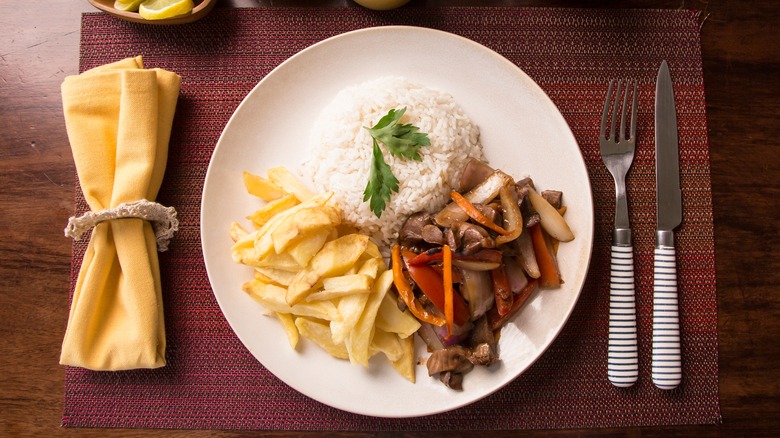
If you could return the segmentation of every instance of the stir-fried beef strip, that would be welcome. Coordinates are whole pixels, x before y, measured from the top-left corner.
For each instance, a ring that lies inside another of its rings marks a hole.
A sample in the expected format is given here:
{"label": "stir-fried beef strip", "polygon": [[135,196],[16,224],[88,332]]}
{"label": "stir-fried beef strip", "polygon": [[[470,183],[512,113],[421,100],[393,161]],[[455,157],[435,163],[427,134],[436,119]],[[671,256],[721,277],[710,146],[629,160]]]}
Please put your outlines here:
{"label": "stir-fried beef strip", "polygon": [[495,343],[495,336],[489,325],[486,317],[483,316],[474,321],[474,326],[469,341],[472,348],[480,344],[487,343]]}
{"label": "stir-fried beef strip", "polygon": [[529,177],[515,183],[513,187],[515,196],[517,199],[518,205],[521,206],[527,195],[529,187],[533,188],[533,184]]}
{"label": "stir-fried beef strip", "polygon": [[435,350],[428,359],[426,364],[428,369],[429,376],[433,376],[440,373],[447,372],[465,373],[473,369],[473,364],[469,359],[471,352],[466,348],[459,346],[453,346],[442,349]]}
{"label": "stir-fried beef strip", "polygon": [[462,391],[463,374],[450,371],[446,371],[439,375],[439,380],[446,386],[452,389]]}
{"label": "stir-fried beef strip", "polygon": [[[497,347],[495,341],[478,343],[472,350],[458,345],[448,347],[435,350],[428,359],[426,365],[428,369],[429,376],[433,376],[439,374],[440,381],[452,389],[461,390],[462,386],[463,375],[472,370],[475,365],[487,366],[497,361],[498,359]],[[484,326],[489,328],[485,320]]]}
{"label": "stir-fried beef strip", "polygon": [[460,243],[457,249],[461,254],[470,255],[475,253],[484,248],[495,248],[495,242],[486,229],[478,225],[468,222],[457,222],[453,224],[452,228]]}
{"label": "stir-fried beef strip", "polygon": [[497,343],[493,332],[490,328],[487,318],[483,316],[474,322],[474,326],[469,341],[472,351],[470,359],[474,365],[479,365],[488,366],[497,361],[499,357]]}
{"label": "stir-fried beef strip", "polygon": [[423,228],[427,225],[433,225],[433,218],[431,214],[426,212],[419,212],[410,216],[404,223],[399,232],[399,240],[402,246],[408,247],[424,241],[423,234]]}
{"label": "stir-fried beef strip", "polygon": [[530,202],[524,202],[529,188],[534,188],[533,181],[529,178],[525,178],[515,183],[515,189],[518,196],[518,201],[524,222],[524,226],[528,228],[533,226],[540,222],[541,219],[539,215],[532,206]]}
{"label": "stir-fried beef strip", "polygon": [[500,205],[490,203],[492,204],[475,203],[474,205],[482,214],[493,222],[497,222],[496,218],[497,219],[500,213]]}
{"label": "stir-fried beef strip", "polygon": [[518,189],[521,190],[528,191],[523,189],[527,187],[535,188],[532,178],[528,177],[526,177],[516,181],[515,184]]}
{"label": "stir-fried beef strip", "polygon": [[562,197],[563,193],[560,191],[554,190],[546,190],[541,192],[541,196],[547,200],[555,209],[560,209],[562,204]]}
{"label": "stir-fried beef strip", "polygon": [[[521,210],[523,214],[523,218],[525,219],[524,227],[529,228],[537,224],[542,220],[538,213],[534,211],[532,207],[528,207],[526,211]],[[524,205],[528,205],[531,203],[524,203]]]}
{"label": "stir-fried beef strip", "polygon": [[447,245],[456,250],[460,245],[460,241],[452,229],[448,227],[443,232],[444,237],[444,241]]}
{"label": "stir-fried beef strip", "polygon": [[[406,220],[400,231],[399,240],[403,248],[412,249],[415,253],[423,252],[431,247],[439,247],[447,243],[455,251],[463,255],[472,255],[483,249],[495,247],[495,241],[484,227],[470,222],[454,222],[451,227],[442,228],[433,224],[432,217],[429,213],[416,213]],[[495,212],[491,207],[484,207]]]}
{"label": "stir-fried beef strip", "polygon": [[495,344],[482,343],[473,348],[472,353],[470,360],[475,365],[488,366],[494,363],[498,360],[498,353]]}
{"label": "stir-fried beef strip", "polygon": [[427,224],[422,227],[422,231],[421,236],[423,241],[427,243],[440,246],[445,243],[443,231],[435,225],[431,224]]}
{"label": "stir-fried beef strip", "polygon": [[440,380],[449,387],[455,389],[460,389],[460,384],[462,380],[462,375],[470,371],[475,365],[488,366],[498,361],[499,356],[497,343],[486,317],[482,316],[475,321],[469,333],[468,344],[471,348],[459,345],[455,345],[444,348],[434,350],[427,362],[427,366],[430,376],[440,374]]}
{"label": "stir-fried beef strip", "polygon": [[536,212],[530,202],[523,202],[521,205],[521,213],[524,220],[524,227],[529,228],[541,222],[541,218],[538,212]]}

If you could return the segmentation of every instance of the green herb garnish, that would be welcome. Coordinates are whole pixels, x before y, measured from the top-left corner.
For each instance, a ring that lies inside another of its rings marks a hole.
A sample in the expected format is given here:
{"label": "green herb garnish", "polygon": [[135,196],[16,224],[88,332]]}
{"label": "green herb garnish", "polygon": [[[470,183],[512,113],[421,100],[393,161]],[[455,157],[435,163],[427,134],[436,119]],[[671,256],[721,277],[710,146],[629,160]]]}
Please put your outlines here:
{"label": "green herb garnish", "polygon": [[386,208],[386,203],[390,201],[391,194],[398,191],[398,181],[393,175],[390,167],[384,160],[382,152],[375,139],[373,142],[373,154],[371,164],[369,181],[364,192],[364,202],[370,199],[370,207],[377,217],[381,217],[381,213]]}
{"label": "green herb garnish", "polygon": [[393,193],[398,191],[398,181],[394,176],[390,167],[385,161],[379,143],[383,144],[388,150],[392,156],[421,162],[420,147],[430,145],[430,141],[426,133],[419,132],[419,128],[410,124],[397,124],[400,119],[406,111],[406,107],[399,110],[392,109],[371,128],[363,127],[369,132],[373,139],[373,153],[370,172],[369,181],[364,192],[364,202],[370,199],[370,207],[377,217],[380,217]]}

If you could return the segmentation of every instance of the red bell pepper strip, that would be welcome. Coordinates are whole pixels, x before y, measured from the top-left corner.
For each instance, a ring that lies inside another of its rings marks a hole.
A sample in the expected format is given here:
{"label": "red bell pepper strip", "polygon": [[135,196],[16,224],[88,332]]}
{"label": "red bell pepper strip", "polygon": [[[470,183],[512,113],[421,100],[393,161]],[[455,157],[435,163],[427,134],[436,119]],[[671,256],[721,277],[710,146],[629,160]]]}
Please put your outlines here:
{"label": "red bell pepper strip", "polygon": [[453,293],[452,274],[452,256],[450,247],[447,245],[443,245],[443,278],[444,300],[444,312],[449,336],[451,336],[453,332],[452,330],[453,326],[454,314]]}
{"label": "red bell pepper strip", "polygon": [[[455,269],[457,266],[455,262],[454,263],[455,258],[453,256],[452,282],[454,284],[458,284],[463,282],[463,279],[458,269]],[[435,272],[441,276],[443,276],[444,269],[442,264],[432,264],[434,265],[429,265]]]}
{"label": "red bell pepper strip", "polygon": [[437,326],[441,326],[445,324],[445,320],[427,311],[415,297],[411,286],[404,275],[401,258],[401,247],[395,244],[392,249],[391,258],[392,262],[393,276],[394,283],[401,298],[415,317],[421,321]]}
{"label": "red bell pepper strip", "polygon": [[[425,264],[417,266],[412,265],[409,263],[417,254],[408,250],[402,249],[401,254],[406,265],[411,278],[439,311],[445,313],[444,289],[442,275],[438,274],[431,266]],[[462,325],[466,323],[470,318],[468,306],[460,294],[453,291],[453,319],[455,324]]]}
{"label": "red bell pepper strip", "polygon": [[427,264],[437,263],[441,263],[443,259],[443,251],[442,247],[436,247],[418,254],[410,260],[407,261],[407,265],[412,265],[417,266]]}
{"label": "red bell pepper strip", "polygon": [[491,330],[495,331],[503,327],[524,305],[528,300],[534,291],[538,289],[538,281],[535,279],[531,279],[526,287],[518,294],[514,295],[512,306],[505,315],[499,315],[496,305],[487,312],[486,316]]}
{"label": "red bell pepper strip", "polygon": [[494,306],[500,316],[506,315],[511,309],[513,302],[513,295],[508,278],[505,265],[501,264],[498,268],[491,271],[490,272],[495,298],[495,304]]}
{"label": "red bell pepper strip", "polygon": [[556,259],[545,237],[540,224],[536,224],[528,229],[531,233],[533,247],[540,272],[539,282],[539,286],[543,288],[549,288],[558,287],[563,283]]}

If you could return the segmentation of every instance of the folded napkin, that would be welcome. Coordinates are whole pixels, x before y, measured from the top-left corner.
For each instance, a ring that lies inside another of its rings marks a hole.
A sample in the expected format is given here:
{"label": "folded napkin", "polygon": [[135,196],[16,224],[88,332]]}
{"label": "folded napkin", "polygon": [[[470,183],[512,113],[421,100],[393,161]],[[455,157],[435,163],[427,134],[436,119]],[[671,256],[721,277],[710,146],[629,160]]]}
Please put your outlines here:
{"label": "folded napkin", "polygon": [[[177,74],[159,69],[144,69],[141,56],[98,67],[65,79],[61,88],[66,126],[82,191],[93,213],[141,200],[155,201],[165,171],[171,127],[181,81]],[[94,228],[78,276],[59,363],[96,370],[121,370],[164,367],[166,343],[156,239],[151,223],[141,218],[123,218],[98,223]]]}

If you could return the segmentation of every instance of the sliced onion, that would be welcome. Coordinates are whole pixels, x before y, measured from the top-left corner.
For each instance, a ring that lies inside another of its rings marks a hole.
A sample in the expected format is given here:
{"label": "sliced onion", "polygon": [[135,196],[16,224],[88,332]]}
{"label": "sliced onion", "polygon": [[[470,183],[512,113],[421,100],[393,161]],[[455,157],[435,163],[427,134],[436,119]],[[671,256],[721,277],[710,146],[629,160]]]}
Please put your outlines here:
{"label": "sliced onion", "polygon": [[505,186],[500,189],[500,200],[503,211],[504,228],[509,231],[509,234],[499,236],[495,239],[496,245],[501,245],[513,241],[519,237],[523,230],[522,214],[519,207],[517,200],[508,187]]}
{"label": "sliced onion", "polygon": [[497,169],[493,174],[490,175],[487,179],[465,194],[464,197],[473,204],[476,203],[488,203],[498,195],[501,187],[511,184],[515,184],[513,178],[507,174]]}
{"label": "sliced onion", "polygon": [[501,263],[491,262],[471,260],[455,259],[452,264],[464,270],[481,271],[489,271],[498,268]]}
{"label": "sliced onion", "polygon": [[430,324],[425,322],[421,322],[421,327],[419,328],[417,333],[427,346],[429,351],[433,351],[443,349],[444,345],[439,337],[436,333],[436,329]]}
{"label": "sliced onion", "polygon": [[462,326],[453,325],[453,333],[450,335],[446,326],[433,327],[437,335],[441,342],[446,348],[459,343],[468,337],[473,326],[470,322]]}
{"label": "sliced onion", "polygon": [[514,242],[519,255],[518,261],[527,274],[532,278],[539,278],[541,274],[538,265],[532,243],[531,237],[529,232],[523,232]]}
{"label": "sliced onion", "polygon": [[520,292],[528,285],[528,280],[517,257],[506,257],[505,260],[506,271],[509,282],[510,288],[515,295]]}
{"label": "sliced onion", "polygon": [[536,211],[539,213],[542,227],[549,235],[555,239],[563,242],[567,242],[574,239],[574,235],[564,218],[561,215],[549,202],[536,192],[530,185],[528,188],[528,198]]}
{"label": "sliced onion", "polygon": [[475,253],[467,255],[458,255],[454,258],[461,260],[469,260],[486,262],[497,263],[502,263],[503,255],[502,251],[495,249],[483,248]]}
{"label": "sliced onion", "polygon": [[459,191],[464,192],[471,190],[473,188],[489,177],[495,170],[486,163],[480,160],[473,158],[471,158],[464,168],[459,181]]}
{"label": "sliced onion", "polygon": [[493,306],[495,298],[492,287],[489,271],[484,271],[461,269],[461,275],[463,282],[460,289],[463,296],[468,302],[472,320],[475,320],[482,316],[485,312]]}

